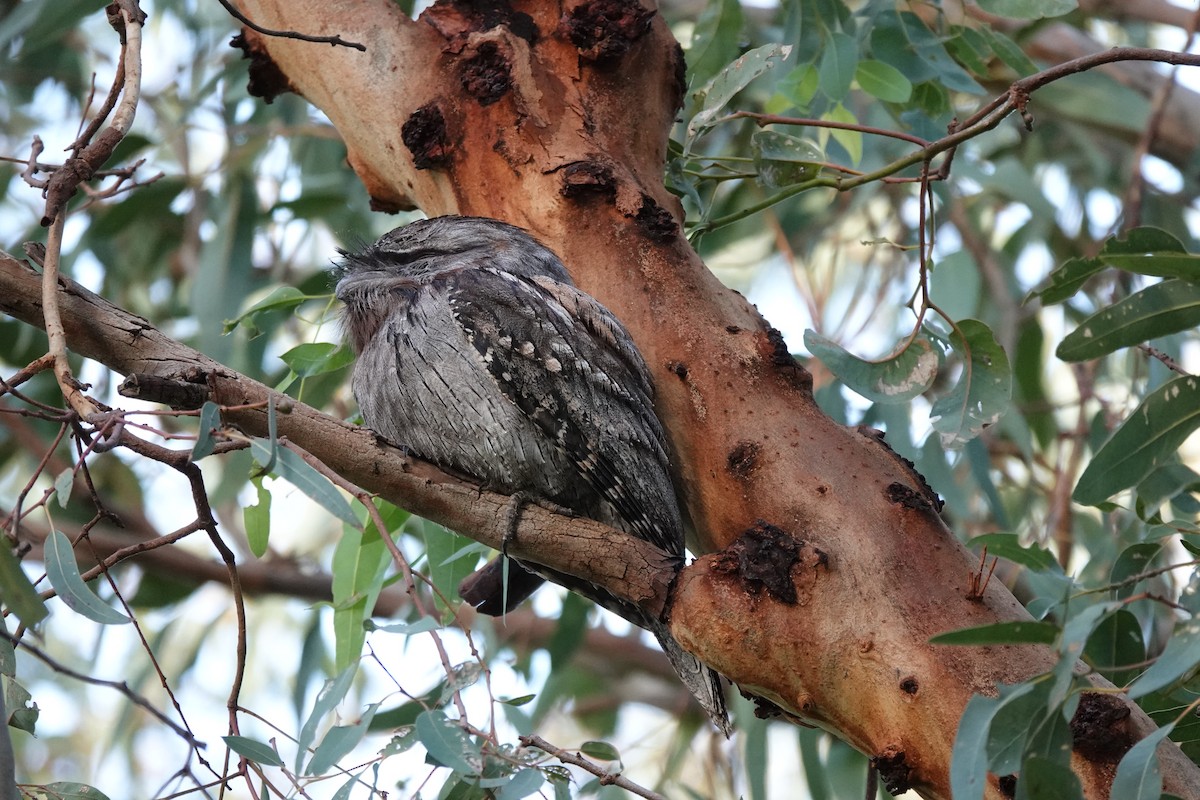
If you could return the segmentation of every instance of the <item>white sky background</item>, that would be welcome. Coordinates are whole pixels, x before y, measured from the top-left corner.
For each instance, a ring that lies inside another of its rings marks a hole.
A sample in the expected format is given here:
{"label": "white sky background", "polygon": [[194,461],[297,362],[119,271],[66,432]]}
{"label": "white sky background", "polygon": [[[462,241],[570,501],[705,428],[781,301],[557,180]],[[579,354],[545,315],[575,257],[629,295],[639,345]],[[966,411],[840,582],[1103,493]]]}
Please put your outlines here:
{"label": "white sky background", "polygon": [[[232,610],[226,590],[209,585],[184,607],[149,614],[150,627],[171,624],[165,662],[204,632],[215,629],[193,672],[205,680],[187,680],[180,699],[199,738],[210,742],[208,757],[214,759],[227,723],[224,701],[232,673]],[[307,612],[292,604],[270,601],[255,604],[251,645],[261,655],[242,695],[259,713],[295,731],[289,680],[300,653],[296,629],[306,621]],[[802,331],[815,326],[784,262],[768,259],[754,275],[746,292],[749,299],[782,332],[794,352],[803,352]],[[113,718],[126,702],[108,689],[87,689],[88,707],[81,712],[77,696],[47,680],[29,685],[42,711],[38,731],[43,740],[71,734],[82,712],[93,718]],[[141,649],[128,628],[102,628],[84,622],[59,605],[51,622],[60,637],[74,641],[79,653],[97,652],[102,677],[122,679],[131,653]],[[634,780],[653,781],[672,724],[668,716],[637,707],[624,715],[617,741]],[[285,483],[275,482],[272,524],[275,544],[306,549],[328,537],[332,524],[327,514]],[[181,81],[181,71],[191,60],[177,45],[188,37],[171,15],[157,14],[152,13],[146,36],[144,87],[149,94]],[[411,692],[434,686],[443,674],[428,637],[403,638],[378,632],[369,639]],[[99,760],[113,731],[89,731],[91,741],[80,748],[80,774],[61,778],[82,780],[89,776],[115,799],[130,781],[121,757]],[[47,145],[43,160],[54,161],[77,132],[66,97],[48,85],[39,92],[36,104],[47,123],[37,129]],[[164,471],[148,489],[171,502],[152,503],[148,510],[161,530],[170,530],[191,519],[190,506],[180,477]],[[19,237],[40,211],[40,199],[32,192],[13,191],[0,210],[0,248],[19,252]],[[189,135],[192,173],[214,172],[224,156],[225,139],[216,113],[209,129],[193,128]],[[170,735],[139,735],[135,746],[144,768],[174,770],[180,765],[179,741]],[[772,797],[790,797],[799,783],[792,758],[770,759]],[[1079,216],[1070,208],[1064,177],[1047,171],[1042,187],[1064,216]],[[493,692],[499,697],[520,695],[530,691],[518,676],[500,666],[493,677]],[[1153,184],[1169,192],[1180,184],[1176,171],[1153,157],[1144,166]],[[386,770],[394,774],[424,775],[421,749],[417,748],[405,757],[389,759]],[[1023,281],[1032,288],[1054,265],[1032,253],[1018,267]],[[1086,200],[1092,220],[1101,221],[1115,217],[1114,198],[1095,191]],[[372,669],[369,683],[344,707],[348,718],[356,713],[357,699],[377,700],[386,689],[380,677]],[[794,746],[794,734],[781,725],[771,727],[772,753],[785,754]],[[102,265],[81,261],[77,278],[92,288],[99,287]],[[543,733],[553,741],[570,747],[587,736],[570,728]],[[889,344],[876,335],[852,344],[859,354],[875,355]],[[454,663],[470,659],[470,652],[460,637],[446,635]],[[557,602],[554,590],[542,590],[536,599],[538,610],[553,616]],[[102,51],[112,37],[100,15],[95,16],[97,45]],[[1181,69],[1180,82],[1200,89],[1200,69]],[[7,154],[24,155],[29,144],[0,137]],[[244,717],[243,733],[265,739],[272,734]],[[68,245],[79,236],[85,221],[80,215],[68,224]],[[263,186],[285,197],[296,195],[296,184]],[[7,494],[20,475],[0,475],[0,492]],[[536,684],[549,670],[545,655],[535,661]],[[310,789],[312,797],[330,796],[340,782],[332,781],[327,789]],[[143,106],[136,125],[153,125],[153,114]],[[1199,371],[1200,353],[1184,355],[1193,372]],[[479,687],[468,692],[467,703],[482,705]],[[101,68],[96,83],[106,88],[112,72]],[[152,791],[166,775],[138,783]],[[367,758],[381,742],[376,736],[364,752]],[[35,756],[42,745],[33,740],[26,751]],[[208,553],[207,542],[196,541],[197,550]],[[1182,42],[1163,41],[1163,47],[1180,47]],[[400,702],[398,696],[384,703],[387,708]],[[291,751],[280,747],[290,764]],[[229,797],[249,797],[242,790]],[[1200,227],[1193,215],[1193,233]]]}

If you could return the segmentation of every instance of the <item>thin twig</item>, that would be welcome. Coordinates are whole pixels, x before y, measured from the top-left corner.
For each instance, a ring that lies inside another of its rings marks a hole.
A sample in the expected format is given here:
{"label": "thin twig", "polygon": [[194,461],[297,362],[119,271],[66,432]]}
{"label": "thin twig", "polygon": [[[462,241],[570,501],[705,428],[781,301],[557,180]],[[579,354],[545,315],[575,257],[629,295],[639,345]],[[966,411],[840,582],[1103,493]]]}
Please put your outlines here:
{"label": "thin twig", "polygon": [[614,785],[627,791],[650,800],[666,800],[665,796],[637,784],[619,774],[611,773],[588,759],[557,747],[537,735],[521,736],[520,741],[523,746],[537,748],[553,756],[564,763],[576,766],[598,777],[601,785]]}
{"label": "thin twig", "polygon": [[263,27],[253,22],[245,16],[227,0],[218,0],[231,16],[247,27],[262,35],[280,38],[286,38],[315,43],[327,43],[333,46],[344,46],[365,52],[367,48],[363,44],[344,40],[339,35],[329,36],[319,36],[304,34],[294,31],[274,30]]}
{"label": "thin twig", "polygon": [[123,681],[111,681],[80,673],[61,663],[35,645],[16,637],[0,628],[0,637],[30,653],[44,663],[55,672],[91,685],[106,687],[116,690],[136,705],[142,708],[171,729],[195,749],[204,749],[206,744],[194,738],[190,732],[173,721],[147,700],[135,692]]}
{"label": "thin twig", "polygon": [[[823,187],[845,192],[871,182],[880,181],[910,167],[929,162],[936,156],[946,153],[948,157],[934,175],[939,181],[947,177],[949,160],[959,145],[995,128],[1014,111],[1021,114],[1027,128],[1032,128],[1033,117],[1028,108],[1031,93],[1050,83],[1104,64],[1125,61],[1152,61],[1177,65],[1200,66],[1200,55],[1153,48],[1114,48],[1110,50],[1077,58],[1014,82],[1005,93],[992,99],[963,123],[954,125],[947,135],[874,171],[849,178],[822,175],[788,187],[759,203],[747,206],[734,213],[704,222],[694,228],[691,235],[708,232],[743,219],[804,191]],[[824,120],[811,120],[811,124],[824,127],[845,127],[845,123],[835,123]]]}
{"label": "thin twig", "polygon": [[1158,360],[1170,370],[1181,375],[1191,375],[1181,365],[1170,356],[1162,351],[1147,344],[1143,343],[1138,345],[1138,349],[1147,355]]}

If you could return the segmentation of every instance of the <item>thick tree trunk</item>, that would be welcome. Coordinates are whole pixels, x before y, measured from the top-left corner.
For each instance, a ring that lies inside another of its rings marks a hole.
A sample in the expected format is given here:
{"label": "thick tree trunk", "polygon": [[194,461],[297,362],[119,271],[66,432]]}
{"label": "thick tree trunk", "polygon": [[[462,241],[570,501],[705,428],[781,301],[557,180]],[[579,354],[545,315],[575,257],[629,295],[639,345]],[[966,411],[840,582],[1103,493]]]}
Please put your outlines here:
{"label": "thick tree trunk", "polygon": [[[660,17],[630,0],[557,3],[437,5],[414,23],[387,0],[248,0],[239,4],[250,19],[268,28],[339,36],[365,44],[367,52],[247,33],[248,44],[258,53],[257,86],[289,86],[327,113],[346,141],[351,163],[382,210],[416,205],[431,215],[459,213],[498,217],[530,229],[561,256],[579,284],[613,310],[629,327],[655,375],[660,412],[675,448],[680,490],[703,552],[719,551],[685,570],[673,605],[672,630],[682,643],[739,685],[779,706],[785,713],[832,730],[878,761],[889,784],[947,798],[950,751],[959,717],[971,695],[1045,671],[1055,662],[1048,648],[950,648],[927,645],[929,636],[957,628],[1026,617],[1021,605],[996,581],[975,599],[967,588],[975,561],[944,526],[922,479],[874,437],[833,423],[813,404],[809,379],[754,309],[710,274],[679,232],[677,203],[661,184],[667,134],[682,96],[682,54]],[[1160,748],[1168,792],[1200,798],[1200,772],[1170,743]],[[738,565],[794,542],[795,560],[783,565],[783,582],[750,583],[739,576]],[[1089,798],[1107,797],[1116,760],[1091,760],[1076,753],[1074,764]],[[1111,735],[1132,743],[1154,728],[1137,708]],[[305,418],[295,417],[289,436],[305,446]],[[372,485],[368,465],[359,482]],[[993,780],[988,795],[1002,796]]]}

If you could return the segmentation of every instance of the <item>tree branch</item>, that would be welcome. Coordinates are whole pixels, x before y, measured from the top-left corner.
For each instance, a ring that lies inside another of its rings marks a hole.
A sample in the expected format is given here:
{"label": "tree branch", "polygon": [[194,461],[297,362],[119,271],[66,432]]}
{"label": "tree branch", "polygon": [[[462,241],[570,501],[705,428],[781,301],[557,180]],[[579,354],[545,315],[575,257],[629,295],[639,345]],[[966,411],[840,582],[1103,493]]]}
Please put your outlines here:
{"label": "tree branch", "polygon": [[[167,337],[143,319],[130,314],[64,278],[57,302],[62,309],[64,330],[73,352],[98,361],[123,374],[150,375],[172,382],[206,385],[210,398],[228,410],[223,419],[255,436],[267,436],[266,400],[273,398],[278,412],[278,435],[292,439],[345,478],[419,515],[500,550],[506,528],[506,510],[512,500],[506,495],[490,492],[404,454],[368,430],[349,425],[283,395]],[[664,606],[674,571],[674,560],[650,544],[588,519],[561,515],[532,503],[524,508],[516,540],[507,544],[509,554],[586,580],[658,614]],[[31,292],[41,281],[34,269],[0,252],[0,310],[37,327],[44,325],[40,305]],[[202,374],[207,384],[196,383]]]}

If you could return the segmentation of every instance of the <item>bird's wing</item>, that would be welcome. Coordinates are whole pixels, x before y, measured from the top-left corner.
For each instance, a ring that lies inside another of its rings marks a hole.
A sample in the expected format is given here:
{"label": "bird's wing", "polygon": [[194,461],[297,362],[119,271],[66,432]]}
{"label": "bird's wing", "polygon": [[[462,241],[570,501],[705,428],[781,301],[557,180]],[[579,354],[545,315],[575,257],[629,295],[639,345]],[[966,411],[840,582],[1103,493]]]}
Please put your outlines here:
{"label": "bird's wing", "polygon": [[566,284],[544,278],[524,278],[488,268],[476,268],[450,272],[433,280],[444,280],[452,313],[501,393],[566,454],[584,480],[613,507],[632,533],[676,554],[683,554],[682,528],[670,481],[664,434],[653,409],[651,382],[644,362],[620,323],[593,298]]}

